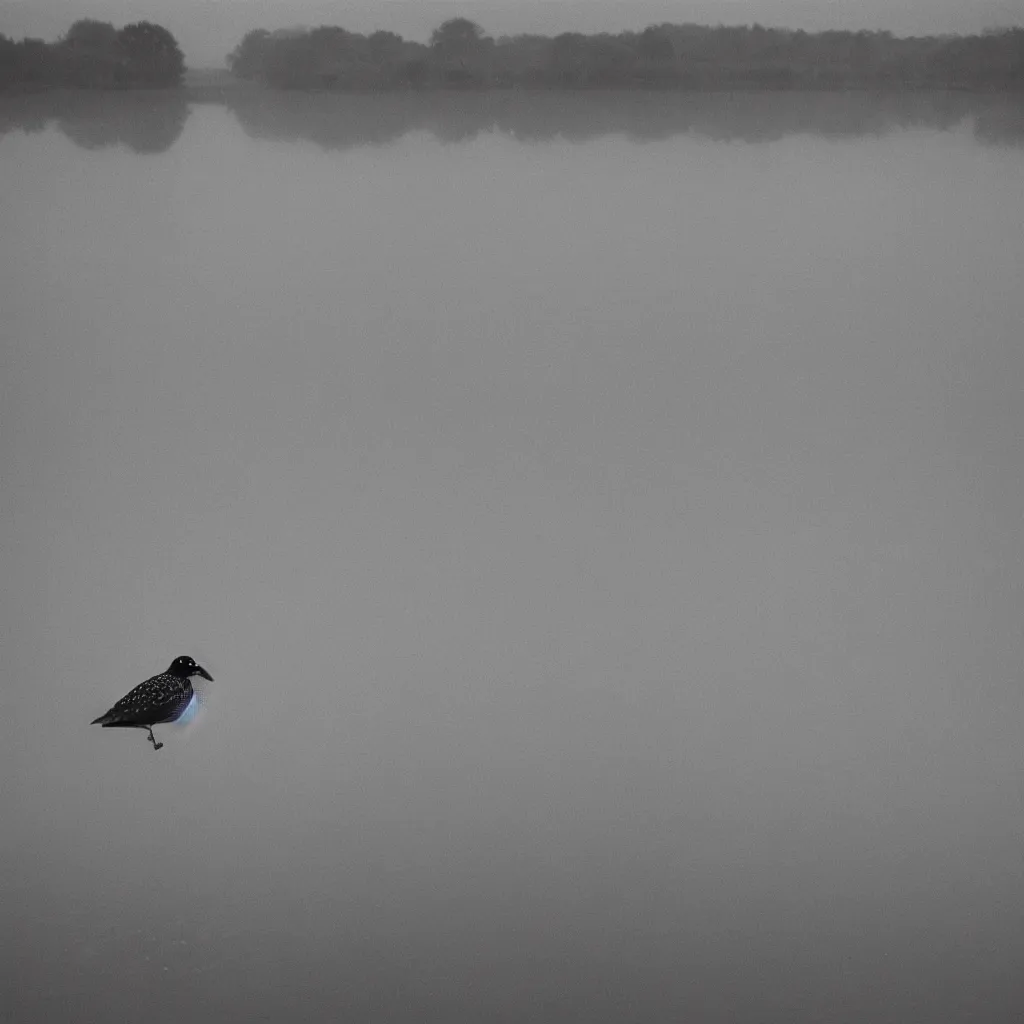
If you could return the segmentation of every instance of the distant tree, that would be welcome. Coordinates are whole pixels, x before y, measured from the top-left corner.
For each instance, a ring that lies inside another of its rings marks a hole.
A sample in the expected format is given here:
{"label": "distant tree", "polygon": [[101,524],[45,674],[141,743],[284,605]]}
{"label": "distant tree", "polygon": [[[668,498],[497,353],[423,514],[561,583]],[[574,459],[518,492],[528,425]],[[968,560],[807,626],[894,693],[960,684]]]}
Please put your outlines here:
{"label": "distant tree", "polygon": [[380,83],[379,70],[369,59],[368,46],[365,36],[334,26],[322,26],[313,30],[305,36],[299,47],[307,64],[306,74],[315,86],[336,88],[345,87],[361,89]]}
{"label": "distant tree", "polygon": [[50,48],[42,39],[26,38],[19,43],[15,44],[14,63],[17,80],[29,85],[40,85],[54,82],[55,77],[53,56]]}
{"label": "distant tree", "polygon": [[469,19],[459,17],[445,21],[433,31],[430,40],[430,47],[439,56],[445,58],[463,58],[471,56],[480,49],[485,38],[483,29],[477,24]]}
{"label": "distant tree", "polygon": [[63,38],[62,44],[71,49],[95,53],[113,53],[117,44],[118,33],[112,24],[91,19],[84,19],[74,22]]}
{"label": "distant tree", "polygon": [[118,50],[118,33],[112,24],[85,18],[74,23],[58,45],[58,56],[62,66],[61,78],[65,84],[73,86],[99,88],[109,88],[115,85],[123,58]]}
{"label": "distant tree", "polygon": [[1003,88],[1008,86],[1018,88],[1024,85],[1024,29],[1012,29],[980,36],[953,38],[931,56],[929,74],[938,83],[966,88]]}
{"label": "distant tree", "polygon": [[430,46],[435,65],[442,81],[448,85],[461,86],[482,84],[490,79],[490,60],[493,50],[493,39],[486,36],[480,26],[465,18],[453,18],[442,23],[431,35]]}
{"label": "distant tree", "polygon": [[578,86],[586,83],[588,72],[588,38],[580,33],[566,33],[556,36],[551,42],[548,61],[550,75],[554,84],[565,86]]}
{"label": "distant tree", "polygon": [[[234,73],[285,88],[365,89],[387,87],[425,88],[433,84],[511,87],[516,86],[711,89],[775,89],[917,88],[1012,89],[1024,87],[1024,29],[1006,30],[968,37],[895,37],[888,33],[831,30],[817,33],[751,26],[652,25],[638,33],[562,34],[554,38],[536,35],[504,36],[496,42],[468,18],[451,18],[434,29],[428,45],[406,41],[387,31],[365,36],[327,25],[310,31],[249,32],[227,59]],[[84,27],[70,34],[92,39],[100,30]]]}
{"label": "distant tree", "polygon": [[327,54],[343,53],[349,50],[356,35],[338,26],[328,26],[324,25],[311,30],[306,37],[310,46],[313,50]]}
{"label": "distant tree", "polygon": [[677,63],[676,52],[672,38],[662,26],[650,26],[633,39],[633,43],[637,56],[635,73],[638,82],[653,87],[659,87],[671,84],[682,84]]}
{"label": "distant tree", "polygon": [[423,55],[429,51],[420,43],[408,43],[395,33],[387,31],[378,31],[371,34],[365,41],[365,52],[380,85],[386,87],[406,87],[411,84],[410,65],[418,59],[420,64],[426,67]]}
{"label": "distant tree", "polygon": [[618,36],[607,34],[601,34],[590,38],[588,47],[593,67],[592,77],[595,84],[607,86],[620,86],[629,82],[636,64],[636,53],[625,34]]}
{"label": "distant tree", "polygon": [[367,41],[370,58],[373,62],[378,64],[397,59],[403,54],[405,45],[401,36],[389,31],[376,31],[369,36]]}
{"label": "distant tree", "polygon": [[184,58],[175,38],[165,27],[143,21],[125,26],[118,32],[117,47],[122,60],[120,68],[120,79],[122,84],[151,87],[161,87],[176,86],[180,84],[184,73]]}
{"label": "distant tree", "polygon": [[421,88],[428,82],[430,71],[428,61],[422,57],[413,57],[403,62],[398,70],[398,78],[401,83],[413,88]]}
{"label": "distant tree", "polygon": [[227,57],[227,64],[232,73],[243,78],[256,78],[261,76],[265,69],[267,55],[272,45],[270,33],[264,29],[257,29],[247,33],[241,41]]}
{"label": "distant tree", "polygon": [[648,26],[639,36],[637,40],[637,51],[642,58],[655,63],[670,63],[674,61],[676,55],[672,40],[668,33],[661,26]]}
{"label": "distant tree", "polygon": [[9,87],[17,81],[18,71],[16,64],[18,49],[17,43],[0,32],[0,89]]}

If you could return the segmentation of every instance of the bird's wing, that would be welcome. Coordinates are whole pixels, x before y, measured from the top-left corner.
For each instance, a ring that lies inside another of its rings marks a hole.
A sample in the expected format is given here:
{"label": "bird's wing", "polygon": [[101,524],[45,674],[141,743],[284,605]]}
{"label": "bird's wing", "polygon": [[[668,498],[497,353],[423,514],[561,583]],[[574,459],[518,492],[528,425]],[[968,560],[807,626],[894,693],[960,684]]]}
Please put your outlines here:
{"label": "bird's wing", "polygon": [[176,717],[187,704],[190,697],[180,679],[170,674],[162,674],[149,679],[134,688],[93,724],[111,725],[116,724],[154,724]]}

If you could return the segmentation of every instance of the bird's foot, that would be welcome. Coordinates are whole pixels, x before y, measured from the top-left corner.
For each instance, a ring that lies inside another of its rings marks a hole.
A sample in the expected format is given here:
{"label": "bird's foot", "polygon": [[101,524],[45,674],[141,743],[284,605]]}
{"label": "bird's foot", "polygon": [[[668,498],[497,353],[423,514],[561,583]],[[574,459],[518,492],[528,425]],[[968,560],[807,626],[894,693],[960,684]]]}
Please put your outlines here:
{"label": "bird's foot", "polygon": [[153,746],[155,751],[160,749],[164,746],[163,742],[154,742]]}

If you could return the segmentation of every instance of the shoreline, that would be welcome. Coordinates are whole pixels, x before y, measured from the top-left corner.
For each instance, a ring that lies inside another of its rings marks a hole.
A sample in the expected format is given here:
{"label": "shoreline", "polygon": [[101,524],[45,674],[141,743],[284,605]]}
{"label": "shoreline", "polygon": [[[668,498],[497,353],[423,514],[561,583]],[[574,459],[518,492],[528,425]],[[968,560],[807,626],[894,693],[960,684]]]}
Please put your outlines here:
{"label": "shoreline", "polygon": [[645,84],[630,86],[600,85],[567,87],[513,84],[505,85],[446,86],[375,88],[278,88],[238,77],[226,68],[187,69],[183,84],[174,90],[123,90],[127,92],[154,92],[181,93],[190,103],[214,103],[244,96],[336,95],[340,96],[405,95],[445,96],[528,93],[542,95],[631,94],[647,93],[652,94],[705,95],[735,93],[778,95],[842,93],[887,96],[951,93],[982,96],[1023,94],[1024,88],[951,86],[875,84],[844,86],[826,84],[783,87],[743,83],[732,86],[692,87],[670,84],[660,86]]}
{"label": "shoreline", "polygon": [[571,87],[508,85],[448,86],[373,88],[277,88],[235,77],[228,70],[205,69],[187,73],[183,85],[163,88],[76,88],[60,85],[21,86],[0,91],[0,100],[57,95],[101,98],[123,97],[180,100],[188,104],[228,104],[238,98],[318,96],[471,96],[520,94],[543,95],[625,95],[638,94],[687,96],[737,94],[789,96],[824,94],[892,97],[934,94],[952,94],[972,96],[1021,96],[1024,89],[1001,87],[871,84],[838,86],[829,84],[776,87],[744,83],[709,87],[596,85]]}

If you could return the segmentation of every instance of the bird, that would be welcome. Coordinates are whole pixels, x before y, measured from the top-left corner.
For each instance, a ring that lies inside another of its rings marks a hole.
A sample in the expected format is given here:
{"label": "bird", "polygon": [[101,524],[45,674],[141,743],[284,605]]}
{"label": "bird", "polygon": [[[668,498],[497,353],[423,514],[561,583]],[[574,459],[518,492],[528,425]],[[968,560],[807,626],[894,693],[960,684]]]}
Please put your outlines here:
{"label": "bird", "polygon": [[104,714],[93,720],[92,724],[99,724],[105,728],[140,728],[148,730],[148,738],[155,750],[162,749],[163,743],[156,740],[152,729],[152,725],[176,721],[184,712],[195,694],[190,677],[198,675],[212,682],[214,678],[189,656],[180,656],[173,660],[166,672],[153,676],[135,687]]}

